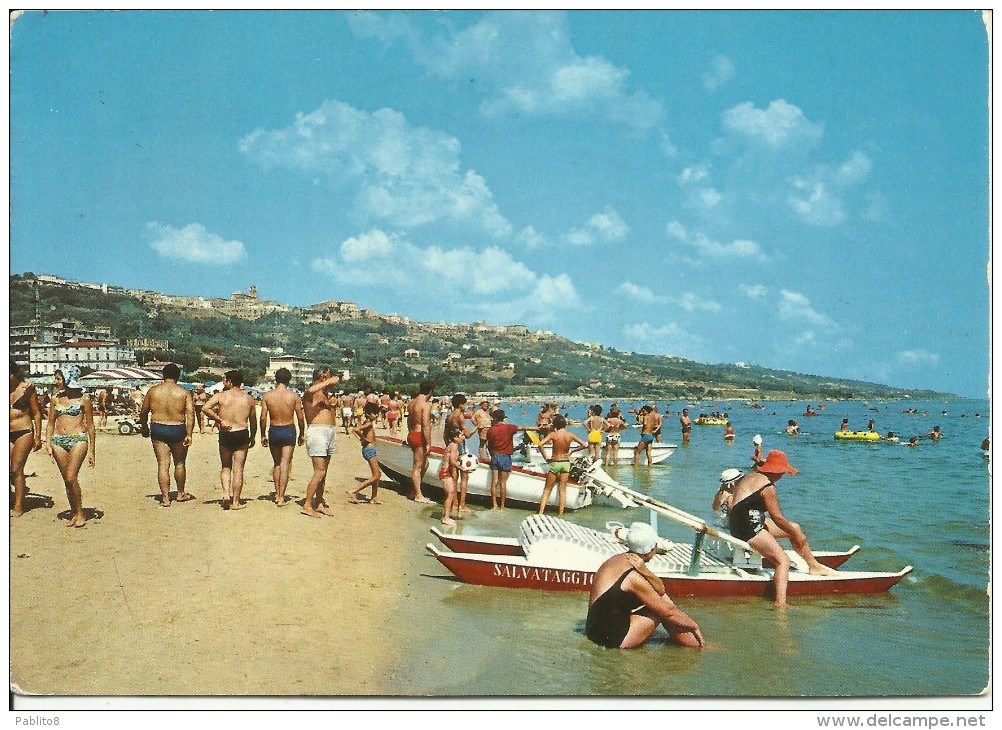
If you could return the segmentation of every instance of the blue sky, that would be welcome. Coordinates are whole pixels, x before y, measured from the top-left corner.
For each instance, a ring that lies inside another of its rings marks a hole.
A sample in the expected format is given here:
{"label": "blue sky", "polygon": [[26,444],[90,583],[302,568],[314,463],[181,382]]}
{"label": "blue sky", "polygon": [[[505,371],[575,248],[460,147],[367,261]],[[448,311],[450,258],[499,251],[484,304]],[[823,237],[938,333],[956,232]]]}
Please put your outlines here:
{"label": "blue sky", "polygon": [[255,284],[263,297],[295,306],[336,298],[425,321],[522,323],[582,341],[715,363],[738,362],[983,397],[987,388],[989,340],[988,49],[983,17],[976,12],[726,12],[236,12],[27,12],[11,30],[11,273],[32,272],[188,295],[227,296]]}

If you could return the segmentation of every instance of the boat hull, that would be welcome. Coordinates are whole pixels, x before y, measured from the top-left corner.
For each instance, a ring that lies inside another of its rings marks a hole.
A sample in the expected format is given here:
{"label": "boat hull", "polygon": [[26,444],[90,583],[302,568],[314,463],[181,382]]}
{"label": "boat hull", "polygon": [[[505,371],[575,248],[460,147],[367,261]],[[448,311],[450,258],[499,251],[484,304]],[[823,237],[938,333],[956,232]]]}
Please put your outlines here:
{"label": "boat hull", "polygon": [[[482,586],[567,592],[590,591],[598,565],[593,569],[566,569],[558,566],[533,564],[524,557],[495,555],[481,555],[445,552],[428,543],[427,549],[445,567],[464,583]],[[772,597],[773,585],[771,571],[750,572],[735,570],[721,573],[702,573],[696,576],[675,573],[658,575],[664,582],[667,594],[673,598],[684,597],[726,598],[745,597]],[[913,570],[908,566],[896,573],[856,572],[841,571],[838,576],[816,576],[795,572],[790,573],[788,592],[790,597],[880,593],[888,591]]]}
{"label": "boat hull", "polygon": [[[654,442],[651,446],[651,464],[658,464],[667,460],[678,448],[676,444],[660,443]],[[620,442],[617,453],[617,463],[622,466],[631,465],[638,442]],[[540,461],[539,450],[531,446],[529,450],[530,459],[534,461]],[[548,457],[552,454],[548,444],[542,448]],[[640,456],[640,465],[646,465],[646,454]],[[603,445],[601,458],[605,459],[607,447]]]}
{"label": "boat hull", "polygon": [[[469,536],[451,533],[445,533],[434,527],[429,531],[453,553],[466,553],[471,554],[525,557],[525,552],[517,539],[513,538],[482,536]],[[834,568],[839,568],[860,551],[860,545],[856,545],[848,551],[815,551],[814,555],[821,564]],[[775,566],[764,559],[762,564],[769,569]]]}
{"label": "boat hull", "polygon": [[[538,509],[545,485],[545,475],[539,471],[514,466],[508,480],[506,490],[506,506]],[[410,487],[413,458],[410,446],[400,439],[380,436],[376,443],[378,461],[382,469],[405,487]],[[491,504],[490,482],[491,474],[488,463],[482,459],[476,469],[469,473],[467,496],[469,502]],[[432,446],[428,458],[428,468],[421,485],[444,493],[444,489],[438,473],[445,452],[442,448]],[[573,511],[592,505],[592,491],[585,486],[572,482],[567,485],[566,510]],[[554,487],[547,502],[548,506],[559,507],[559,490]]]}

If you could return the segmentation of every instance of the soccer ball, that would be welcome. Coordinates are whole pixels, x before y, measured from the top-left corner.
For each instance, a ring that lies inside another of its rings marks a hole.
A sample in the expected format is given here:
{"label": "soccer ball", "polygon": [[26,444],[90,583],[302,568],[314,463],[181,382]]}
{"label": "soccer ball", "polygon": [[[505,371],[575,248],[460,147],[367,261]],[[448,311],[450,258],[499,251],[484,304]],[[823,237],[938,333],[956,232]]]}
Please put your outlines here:
{"label": "soccer ball", "polygon": [[479,460],[476,456],[469,454],[461,454],[459,460],[459,470],[466,472],[471,472],[476,470],[479,462]]}

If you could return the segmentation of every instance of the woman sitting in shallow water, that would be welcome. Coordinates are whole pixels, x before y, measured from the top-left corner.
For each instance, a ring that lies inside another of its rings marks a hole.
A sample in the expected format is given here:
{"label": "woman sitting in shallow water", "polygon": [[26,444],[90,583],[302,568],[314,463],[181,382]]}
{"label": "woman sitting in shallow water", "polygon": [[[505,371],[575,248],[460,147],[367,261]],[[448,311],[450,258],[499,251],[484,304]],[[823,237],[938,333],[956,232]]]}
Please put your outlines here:
{"label": "woman sitting in shallow water", "polygon": [[606,560],[596,573],[591,589],[586,625],[586,634],[590,640],[607,648],[633,649],[642,646],[654,633],[659,625],[663,625],[673,640],[683,646],[694,648],[703,647],[705,643],[697,624],[674,604],[666,594],[663,582],[648,569],[646,563],[655,555],[657,535],[649,524],[637,522],[630,526],[627,538],[629,552],[616,555]]}

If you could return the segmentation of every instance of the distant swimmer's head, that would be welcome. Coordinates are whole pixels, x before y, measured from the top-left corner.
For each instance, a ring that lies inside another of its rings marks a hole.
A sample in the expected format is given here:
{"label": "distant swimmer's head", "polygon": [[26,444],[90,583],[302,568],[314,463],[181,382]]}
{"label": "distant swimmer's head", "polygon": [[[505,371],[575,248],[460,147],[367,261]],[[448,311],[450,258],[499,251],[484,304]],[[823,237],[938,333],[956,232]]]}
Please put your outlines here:
{"label": "distant swimmer's head", "polygon": [[655,549],[657,541],[657,534],[654,529],[650,524],[641,522],[633,522],[629,529],[626,540],[629,551],[641,555],[646,555]]}

